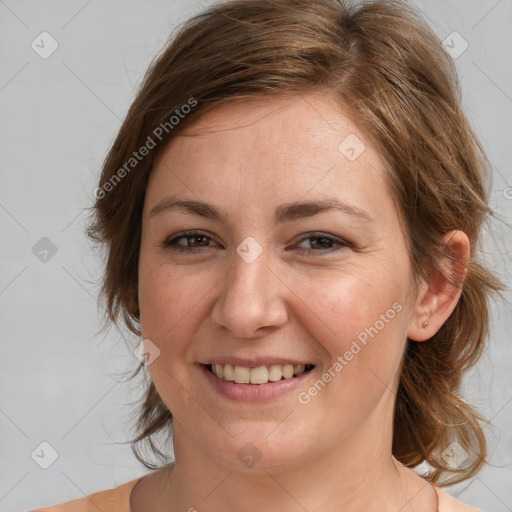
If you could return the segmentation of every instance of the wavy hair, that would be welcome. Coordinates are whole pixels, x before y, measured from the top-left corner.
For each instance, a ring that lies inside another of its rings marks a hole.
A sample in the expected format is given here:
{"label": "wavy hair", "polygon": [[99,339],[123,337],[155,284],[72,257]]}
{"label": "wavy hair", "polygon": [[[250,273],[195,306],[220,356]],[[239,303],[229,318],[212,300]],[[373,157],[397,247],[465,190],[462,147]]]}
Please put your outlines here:
{"label": "wavy hair", "polygon": [[[433,271],[443,272],[443,259],[451,257],[441,239],[450,230],[464,230],[471,242],[471,256],[458,305],[439,331],[426,343],[409,340],[404,356],[394,415],[393,456],[410,469],[425,461],[433,468],[424,478],[440,485],[449,485],[473,477],[487,461],[483,417],[458,395],[464,373],[480,359],[489,331],[491,295],[503,289],[502,283],[478,261],[482,226],[493,213],[488,204],[491,166],[463,111],[455,65],[438,38],[415,9],[404,1],[386,0],[357,3],[343,0],[232,0],[216,4],[185,22],[174,34],[167,45],[151,64],[104,163],[87,235],[104,248],[105,266],[101,294],[105,307],[105,324],[125,325],[133,334],[140,335],[138,300],[138,262],[140,246],[142,210],[147,182],[155,158],[169,140],[202,114],[225,102],[268,95],[284,95],[317,92],[331,95],[360,129],[367,133],[387,163],[386,178],[397,205],[406,238],[415,278],[427,278]],[[169,454],[155,446],[155,435],[172,432],[172,415],[150,381],[137,411],[136,437],[130,441],[135,457],[150,470],[158,467],[142,454],[143,445],[162,463],[170,462]],[[469,454],[465,464],[453,468],[442,454],[456,440]],[[159,126],[157,147],[135,162],[133,153],[153,140]],[[171,116],[186,112],[182,105],[198,103],[171,128]],[[134,375],[144,367],[141,362]]]}

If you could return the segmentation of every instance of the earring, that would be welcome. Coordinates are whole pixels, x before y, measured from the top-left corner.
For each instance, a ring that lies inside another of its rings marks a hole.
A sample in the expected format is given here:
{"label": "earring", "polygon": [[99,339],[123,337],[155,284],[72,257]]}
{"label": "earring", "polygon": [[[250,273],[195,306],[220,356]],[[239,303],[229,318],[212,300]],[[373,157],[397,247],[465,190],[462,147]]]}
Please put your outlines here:
{"label": "earring", "polygon": [[427,327],[429,323],[430,322],[427,321],[423,322],[422,327]]}

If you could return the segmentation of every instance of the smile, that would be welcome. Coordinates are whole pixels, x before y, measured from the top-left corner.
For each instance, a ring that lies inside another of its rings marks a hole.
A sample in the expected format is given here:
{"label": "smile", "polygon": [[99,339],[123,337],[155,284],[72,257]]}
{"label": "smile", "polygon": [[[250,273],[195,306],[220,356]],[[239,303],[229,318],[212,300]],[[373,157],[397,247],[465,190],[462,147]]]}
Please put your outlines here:
{"label": "smile", "polygon": [[265,384],[282,380],[291,379],[311,370],[315,366],[309,364],[305,365],[301,364],[296,365],[288,364],[261,365],[253,368],[228,364],[209,364],[205,367],[218,378],[226,381],[230,381],[239,384]]}

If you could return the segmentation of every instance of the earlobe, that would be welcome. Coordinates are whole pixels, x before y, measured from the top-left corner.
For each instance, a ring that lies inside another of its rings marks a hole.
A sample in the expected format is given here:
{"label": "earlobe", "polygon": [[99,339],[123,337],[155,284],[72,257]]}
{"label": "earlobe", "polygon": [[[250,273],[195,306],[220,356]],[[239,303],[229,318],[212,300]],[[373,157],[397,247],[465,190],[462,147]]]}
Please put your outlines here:
{"label": "earlobe", "polygon": [[444,235],[443,239],[445,255],[441,263],[442,271],[433,272],[428,282],[422,281],[411,317],[408,334],[408,338],[417,341],[424,341],[430,339],[442,326],[453,312],[460,298],[465,277],[470,259],[470,241],[466,234],[458,229]]}

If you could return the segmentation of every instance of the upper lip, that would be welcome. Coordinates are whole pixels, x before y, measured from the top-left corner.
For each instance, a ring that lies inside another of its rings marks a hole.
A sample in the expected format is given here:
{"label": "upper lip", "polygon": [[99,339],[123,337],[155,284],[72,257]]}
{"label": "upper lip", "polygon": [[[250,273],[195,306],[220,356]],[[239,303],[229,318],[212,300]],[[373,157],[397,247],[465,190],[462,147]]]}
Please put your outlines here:
{"label": "upper lip", "polygon": [[265,357],[257,357],[245,358],[234,356],[215,356],[200,363],[204,365],[215,364],[238,366],[253,368],[261,366],[282,365],[313,365],[310,361],[299,360],[295,359],[280,357],[275,357],[271,356]]}

